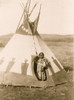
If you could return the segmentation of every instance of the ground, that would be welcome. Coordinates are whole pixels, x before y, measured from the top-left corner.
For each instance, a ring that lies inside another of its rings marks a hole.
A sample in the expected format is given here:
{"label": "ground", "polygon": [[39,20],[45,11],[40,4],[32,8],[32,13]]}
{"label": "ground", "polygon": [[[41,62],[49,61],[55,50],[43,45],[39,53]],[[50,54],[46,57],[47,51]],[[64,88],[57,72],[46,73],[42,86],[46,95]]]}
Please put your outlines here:
{"label": "ground", "polygon": [[74,93],[73,87],[72,72],[69,72],[68,75],[69,75],[68,80],[69,81],[63,84],[52,87],[44,88],[33,88],[21,87],[7,86],[0,86],[0,100],[74,100],[73,91]]}
{"label": "ground", "polygon": [[[51,35],[52,36],[44,35],[42,37],[45,41],[46,43],[50,48],[61,63],[64,67],[67,72],[68,76],[68,81],[66,83],[58,85],[53,87],[43,88],[34,88],[20,87],[6,86],[0,85],[0,100],[74,100],[74,96],[73,95],[74,91],[73,88],[74,90],[73,81],[74,81],[73,78],[73,52],[74,54],[73,47],[73,36],[63,36],[55,35],[57,36]],[[0,38],[0,41],[1,46],[0,50],[2,50],[6,43],[7,41],[8,43],[7,38],[9,41],[9,36],[7,37],[1,37],[2,39],[2,42]],[[3,39],[4,38],[4,41]]]}

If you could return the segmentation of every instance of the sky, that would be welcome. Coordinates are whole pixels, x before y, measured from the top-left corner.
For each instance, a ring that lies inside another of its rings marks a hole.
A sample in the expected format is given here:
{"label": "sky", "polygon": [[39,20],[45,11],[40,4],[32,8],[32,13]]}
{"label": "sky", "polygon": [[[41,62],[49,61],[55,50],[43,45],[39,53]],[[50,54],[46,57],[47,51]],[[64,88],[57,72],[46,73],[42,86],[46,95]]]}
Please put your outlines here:
{"label": "sky", "polygon": [[[42,5],[41,7],[41,11],[38,27],[38,29],[37,29],[39,33],[55,34],[63,34],[61,35],[69,34],[73,34],[73,2],[74,0],[31,0],[30,10],[32,9],[33,5],[37,2],[38,4],[36,8],[35,8],[33,13],[32,14],[30,18],[31,21],[35,20],[35,19],[37,15],[39,10],[40,4]],[[0,0],[0,35],[10,34],[11,33],[15,33],[16,29],[22,14],[24,5],[26,4],[27,0]]]}

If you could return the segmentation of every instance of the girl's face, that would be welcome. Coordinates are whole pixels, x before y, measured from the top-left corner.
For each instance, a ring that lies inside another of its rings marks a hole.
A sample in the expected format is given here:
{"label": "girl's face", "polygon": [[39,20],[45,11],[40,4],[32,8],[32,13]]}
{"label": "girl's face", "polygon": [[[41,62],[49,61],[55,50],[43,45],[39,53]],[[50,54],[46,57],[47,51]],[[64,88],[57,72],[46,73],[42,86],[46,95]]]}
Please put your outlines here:
{"label": "girl's face", "polygon": [[41,54],[39,54],[39,58],[41,59],[45,57],[44,56],[41,52]]}

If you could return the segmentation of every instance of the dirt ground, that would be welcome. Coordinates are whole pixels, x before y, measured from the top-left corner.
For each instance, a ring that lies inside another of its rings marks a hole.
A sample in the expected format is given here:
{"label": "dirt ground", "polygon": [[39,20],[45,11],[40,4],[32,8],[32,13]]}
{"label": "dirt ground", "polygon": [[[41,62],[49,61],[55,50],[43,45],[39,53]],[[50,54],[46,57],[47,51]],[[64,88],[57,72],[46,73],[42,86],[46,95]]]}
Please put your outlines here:
{"label": "dirt ground", "polygon": [[68,82],[60,85],[54,86],[56,87],[42,88],[34,88],[20,87],[9,86],[5,86],[1,85],[0,88],[0,100],[74,100],[74,96],[73,95],[74,91],[72,75],[73,75],[72,72],[69,72]]}

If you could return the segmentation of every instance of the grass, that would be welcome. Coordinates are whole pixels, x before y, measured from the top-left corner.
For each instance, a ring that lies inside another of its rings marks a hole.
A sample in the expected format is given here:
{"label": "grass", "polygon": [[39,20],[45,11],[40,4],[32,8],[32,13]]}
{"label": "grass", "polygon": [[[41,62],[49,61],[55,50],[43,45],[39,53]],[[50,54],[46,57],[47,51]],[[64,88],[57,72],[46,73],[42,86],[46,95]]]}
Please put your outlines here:
{"label": "grass", "polygon": [[72,87],[71,78],[70,76],[70,81],[64,84],[53,87],[47,88],[30,88],[22,87],[8,86],[0,86],[0,100],[74,100],[73,93],[74,92]]}
{"label": "grass", "polygon": [[13,35],[14,34],[10,34],[8,35],[0,36],[0,47],[4,47],[6,45]]}
{"label": "grass", "polygon": [[73,53],[74,55],[73,47],[74,43],[73,42],[73,35],[44,35],[46,34],[42,35],[42,37],[48,46],[54,54],[64,67],[66,70],[68,67],[69,70],[73,70],[73,60],[74,58]]}
{"label": "grass", "polygon": [[[64,84],[63,84],[53,87],[42,89],[44,88],[29,88],[21,87],[5,86],[0,86],[0,100],[74,100],[73,91],[74,93],[73,88],[73,82],[72,78],[73,74],[71,70],[73,70],[73,57],[74,59],[73,55],[74,51],[73,50],[73,36],[71,35],[62,36],[58,35],[41,35],[44,40],[48,46],[52,51],[61,63],[65,68],[66,70],[68,69],[71,71],[68,74],[68,82]],[[4,36],[6,37],[1,37],[0,39],[0,43],[2,43],[1,47],[0,45],[2,51],[3,46],[4,47],[11,37],[12,36]]]}
{"label": "grass", "polygon": [[[73,45],[71,41],[70,43],[64,42],[66,43],[62,42],[60,42],[56,44],[55,42],[55,45],[49,46],[50,48],[57,58],[61,63],[62,65],[66,67],[70,67],[73,68],[73,57],[74,59],[73,55],[74,51],[73,50]],[[57,46],[56,47],[56,45],[57,45]]]}

